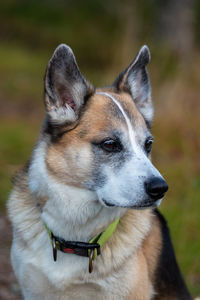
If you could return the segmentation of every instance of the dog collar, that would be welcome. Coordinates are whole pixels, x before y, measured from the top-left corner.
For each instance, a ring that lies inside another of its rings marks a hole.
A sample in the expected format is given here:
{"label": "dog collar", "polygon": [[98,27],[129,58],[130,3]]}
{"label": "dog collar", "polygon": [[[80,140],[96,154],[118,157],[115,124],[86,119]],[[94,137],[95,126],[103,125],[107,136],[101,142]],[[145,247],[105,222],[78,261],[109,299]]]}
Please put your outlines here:
{"label": "dog collar", "polygon": [[76,241],[67,241],[61,238],[54,235],[48,227],[46,223],[44,223],[44,225],[47,231],[50,238],[53,250],[53,258],[55,262],[57,259],[57,250],[61,251],[65,253],[73,254],[86,257],[89,257],[89,272],[91,273],[93,268],[92,266],[92,262],[97,256],[101,254],[101,247],[108,241],[115,231],[118,225],[120,219],[117,219],[109,225],[104,231],[97,235],[88,242],[88,243]]}

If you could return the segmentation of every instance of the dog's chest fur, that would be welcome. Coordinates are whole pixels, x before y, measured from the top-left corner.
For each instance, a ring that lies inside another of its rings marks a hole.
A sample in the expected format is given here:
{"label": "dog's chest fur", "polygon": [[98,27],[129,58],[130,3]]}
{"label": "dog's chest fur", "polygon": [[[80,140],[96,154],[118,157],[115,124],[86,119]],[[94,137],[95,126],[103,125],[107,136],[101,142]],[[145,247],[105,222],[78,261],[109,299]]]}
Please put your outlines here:
{"label": "dog's chest fur", "polygon": [[[127,211],[121,219],[117,229],[112,237],[102,250],[102,255],[97,258],[94,263],[94,271],[90,275],[88,271],[88,259],[74,255],[70,255],[62,253],[58,253],[58,261],[54,262],[52,256],[52,249],[48,235],[40,218],[40,213],[35,199],[28,190],[26,172],[22,172],[17,178],[18,184],[12,193],[9,204],[11,217],[15,228],[12,255],[12,259],[15,271],[23,288],[24,295],[28,294],[27,299],[60,299],[100,299],[150,299],[154,292],[153,285],[153,274],[156,264],[151,257],[147,265],[147,257],[150,249],[148,245],[148,253],[145,253],[145,244],[149,237],[144,244],[144,239],[151,236],[149,231],[152,221],[151,213],[149,210],[143,211]],[[159,249],[159,232],[152,242],[150,241],[151,246],[157,238],[157,249]],[[30,298],[31,292],[33,296]]]}

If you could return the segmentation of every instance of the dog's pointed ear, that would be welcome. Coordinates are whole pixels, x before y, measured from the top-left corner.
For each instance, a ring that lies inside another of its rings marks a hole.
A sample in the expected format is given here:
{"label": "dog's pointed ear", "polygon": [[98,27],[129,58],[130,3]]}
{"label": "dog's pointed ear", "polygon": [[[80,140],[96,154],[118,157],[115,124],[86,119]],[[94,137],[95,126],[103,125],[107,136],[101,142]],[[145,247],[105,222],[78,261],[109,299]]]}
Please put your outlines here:
{"label": "dog's pointed ear", "polygon": [[84,78],[79,69],[74,55],[70,47],[64,44],[60,44],[56,49],[53,55],[48,64],[45,76],[45,96],[44,100],[47,113],[49,118],[52,123],[57,125],[67,123],[71,123],[77,120],[82,107],[84,104],[88,96],[92,94],[94,90],[91,84]]}
{"label": "dog's pointed ear", "polygon": [[150,125],[152,121],[153,117],[153,105],[151,95],[151,89],[149,77],[147,72],[146,67],[150,60],[150,52],[147,46],[142,46],[133,62],[118,76],[113,85],[117,88],[118,91],[125,91],[130,93],[138,109],[143,116],[147,123]]}

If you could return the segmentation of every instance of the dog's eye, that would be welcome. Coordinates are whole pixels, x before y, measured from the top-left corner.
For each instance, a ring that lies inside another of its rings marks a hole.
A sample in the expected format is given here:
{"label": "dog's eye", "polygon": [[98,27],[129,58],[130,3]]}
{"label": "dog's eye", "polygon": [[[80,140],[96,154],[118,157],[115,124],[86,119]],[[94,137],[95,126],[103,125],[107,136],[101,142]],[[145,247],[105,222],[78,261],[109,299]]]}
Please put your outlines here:
{"label": "dog's eye", "polygon": [[100,143],[100,147],[104,150],[108,152],[120,152],[122,150],[122,146],[120,142],[116,140],[110,139],[108,139]]}
{"label": "dog's eye", "polygon": [[152,149],[153,139],[154,138],[148,138],[145,143],[145,149],[147,153],[150,153],[151,149]]}

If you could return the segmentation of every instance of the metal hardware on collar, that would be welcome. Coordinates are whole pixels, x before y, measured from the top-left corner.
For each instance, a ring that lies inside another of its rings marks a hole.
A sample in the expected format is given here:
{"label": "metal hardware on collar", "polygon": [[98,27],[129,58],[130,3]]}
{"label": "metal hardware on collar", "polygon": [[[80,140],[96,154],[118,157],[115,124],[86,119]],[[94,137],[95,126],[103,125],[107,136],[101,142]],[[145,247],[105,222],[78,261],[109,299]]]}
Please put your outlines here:
{"label": "metal hardware on collar", "polygon": [[56,240],[55,238],[52,233],[52,241],[53,255],[54,261],[58,260],[57,259],[57,255]]}
{"label": "metal hardware on collar", "polygon": [[93,262],[94,250],[92,250],[89,257],[89,273],[92,273],[93,267]]}

